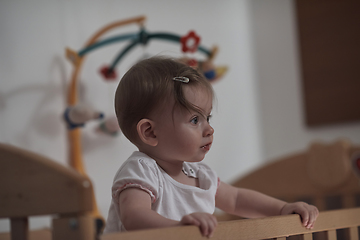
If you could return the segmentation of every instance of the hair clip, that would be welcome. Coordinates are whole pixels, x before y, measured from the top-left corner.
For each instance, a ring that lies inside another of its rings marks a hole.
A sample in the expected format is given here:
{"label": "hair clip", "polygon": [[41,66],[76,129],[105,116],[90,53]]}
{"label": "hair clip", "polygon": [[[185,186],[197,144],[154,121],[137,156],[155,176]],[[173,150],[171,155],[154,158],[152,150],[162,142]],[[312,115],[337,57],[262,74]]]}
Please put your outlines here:
{"label": "hair clip", "polygon": [[176,81],[182,82],[185,83],[189,83],[189,78],[185,77],[174,77],[173,80]]}

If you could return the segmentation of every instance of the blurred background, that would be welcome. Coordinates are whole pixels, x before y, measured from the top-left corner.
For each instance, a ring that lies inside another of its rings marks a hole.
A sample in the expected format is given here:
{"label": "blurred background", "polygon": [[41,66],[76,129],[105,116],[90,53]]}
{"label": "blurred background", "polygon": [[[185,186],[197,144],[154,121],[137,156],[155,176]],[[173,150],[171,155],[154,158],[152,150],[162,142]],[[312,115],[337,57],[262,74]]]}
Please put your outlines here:
{"label": "blurred background", "polygon": [[[142,15],[146,16],[145,27],[148,32],[168,32],[183,36],[193,29],[201,38],[201,44],[210,48],[215,45],[220,49],[214,61],[215,65],[225,65],[229,68],[225,76],[213,85],[217,98],[213,113],[212,124],[215,130],[214,144],[204,161],[214,169],[222,180],[229,183],[262,165],[270,162],[278,157],[304,150],[313,140],[333,141],[339,138],[346,138],[355,143],[360,143],[360,121],[348,121],[308,126],[305,108],[296,9],[295,0],[196,0],[169,1],[161,0],[107,0],[101,1],[87,0],[64,1],[56,0],[2,0],[0,4],[0,141],[42,154],[64,165],[68,165],[68,145],[67,130],[62,114],[67,106],[66,99],[73,66],[65,57],[65,47],[79,51],[93,34],[104,26],[112,22]],[[99,121],[91,121],[82,130],[82,145],[85,168],[93,183],[98,204],[102,214],[106,219],[111,197],[111,186],[114,175],[122,163],[136,149],[123,135],[111,136],[97,132]],[[99,74],[99,68],[110,63],[126,43],[117,43],[97,50],[88,55],[81,72],[79,87],[80,100],[110,116],[114,114],[113,100],[118,81],[104,81]],[[153,40],[146,45],[137,47],[123,58],[117,69],[119,79],[133,63],[147,56],[158,55],[182,56],[180,45],[170,42]],[[30,229],[47,227],[51,224],[47,217],[37,217],[30,220]],[[118,34],[138,32],[139,28],[133,23],[113,31]],[[0,220],[0,232],[9,231],[9,220]]]}

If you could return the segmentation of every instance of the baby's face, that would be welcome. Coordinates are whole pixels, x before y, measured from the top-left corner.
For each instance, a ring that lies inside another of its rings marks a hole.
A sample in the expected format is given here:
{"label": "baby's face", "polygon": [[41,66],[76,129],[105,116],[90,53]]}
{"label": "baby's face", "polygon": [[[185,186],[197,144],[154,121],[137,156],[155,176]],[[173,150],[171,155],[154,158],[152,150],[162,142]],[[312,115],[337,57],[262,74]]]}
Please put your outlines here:
{"label": "baby's face", "polygon": [[166,103],[163,111],[155,117],[156,131],[156,135],[158,139],[157,151],[158,157],[164,160],[175,161],[198,162],[204,159],[206,153],[210,150],[213,140],[214,129],[210,126],[209,119],[211,117],[212,105],[212,97],[205,89],[188,86],[184,86],[184,96],[189,102],[201,109],[203,115],[195,111],[189,111],[179,106],[176,106],[173,112],[174,101]]}

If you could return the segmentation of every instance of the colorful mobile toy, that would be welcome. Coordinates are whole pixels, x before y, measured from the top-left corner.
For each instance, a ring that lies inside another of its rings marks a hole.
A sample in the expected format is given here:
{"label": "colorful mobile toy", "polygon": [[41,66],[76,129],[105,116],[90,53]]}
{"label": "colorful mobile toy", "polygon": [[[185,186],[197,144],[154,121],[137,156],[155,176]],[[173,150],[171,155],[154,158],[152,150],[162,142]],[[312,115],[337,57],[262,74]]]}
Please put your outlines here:
{"label": "colorful mobile toy", "polygon": [[[109,44],[125,41],[131,41],[118,54],[114,59],[112,63],[106,66],[102,66],[99,71],[105,80],[109,81],[117,79],[118,75],[116,69],[116,67],[125,55],[129,53],[135,46],[141,45],[145,45],[150,41],[156,39],[171,41],[180,44],[182,52],[191,52],[189,53],[200,52],[206,55],[206,60],[198,60],[184,57],[180,60],[195,68],[199,69],[209,81],[214,82],[219,80],[227,70],[227,67],[215,67],[212,62],[219,48],[215,47],[210,50],[200,44],[200,38],[194,31],[190,31],[186,36],[180,36],[175,34],[163,32],[151,33],[145,30],[144,25],[146,18],[143,16],[115,22],[102,28],[91,37],[80,51],[76,51],[66,48],[66,57],[70,60],[74,67],[68,91],[67,108],[64,113],[64,119],[68,126],[70,157],[70,165],[77,171],[87,177],[82,158],[81,139],[81,129],[87,121],[97,119],[103,119],[103,114],[83,104],[78,104],[78,81],[81,69],[87,55],[93,51]],[[140,32],[119,35],[103,39],[99,38],[112,29],[133,23],[138,24],[140,28]],[[114,127],[114,116],[106,119],[100,125],[99,129],[110,135],[116,135],[116,127]],[[99,232],[101,232],[105,222],[96,205],[95,196],[94,199],[94,210],[92,214],[96,220]]]}

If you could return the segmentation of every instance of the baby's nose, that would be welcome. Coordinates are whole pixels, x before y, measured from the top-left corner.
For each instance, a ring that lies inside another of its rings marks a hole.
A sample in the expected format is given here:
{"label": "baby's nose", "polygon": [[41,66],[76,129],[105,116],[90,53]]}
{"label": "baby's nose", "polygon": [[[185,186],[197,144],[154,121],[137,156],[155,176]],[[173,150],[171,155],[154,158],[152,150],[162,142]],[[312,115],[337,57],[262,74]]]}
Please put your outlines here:
{"label": "baby's nose", "polygon": [[204,136],[210,136],[214,134],[214,130],[208,123],[208,125],[204,132]]}

